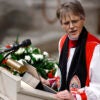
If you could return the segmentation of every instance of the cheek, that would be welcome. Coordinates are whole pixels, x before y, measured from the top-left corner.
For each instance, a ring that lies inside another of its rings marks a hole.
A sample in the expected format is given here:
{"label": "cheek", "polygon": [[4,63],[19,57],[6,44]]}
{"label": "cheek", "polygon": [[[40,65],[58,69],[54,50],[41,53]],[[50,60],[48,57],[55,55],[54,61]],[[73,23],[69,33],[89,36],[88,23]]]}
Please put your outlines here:
{"label": "cheek", "polygon": [[62,29],[65,29],[65,26],[63,25],[61,25]]}
{"label": "cheek", "polygon": [[80,25],[79,29],[79,33],[81,33],[83,26],[84,25]]}
{"label": "cheek", "polygon": [[84,25],[84,23],[80,23],[79,28],[78,26],[79,34],[81,32]]}
{"label": "cheek", "polygon": [[79,27],[81,30],[84,25],[84,21],[83,19],[79,26]]}
{"label": "cheek", "polygon": [[65,25],[62,25],[62,29],[67,32],[68,30]]}

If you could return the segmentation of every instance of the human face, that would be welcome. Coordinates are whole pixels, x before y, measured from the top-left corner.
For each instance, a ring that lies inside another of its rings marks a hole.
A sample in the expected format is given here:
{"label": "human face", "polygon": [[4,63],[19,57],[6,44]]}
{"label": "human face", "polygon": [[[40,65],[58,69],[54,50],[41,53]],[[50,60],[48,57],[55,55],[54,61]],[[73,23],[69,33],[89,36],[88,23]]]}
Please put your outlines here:
{"label": "human face", "polygon": [[84,20],[86,19],[82,19],[80,16],[76,15],[72,14],[74,13],[68,12],[70,13],[66,14],[66,17],[63,17],[61,21],[62,28],[67,32],[69,38],[73,40],[77,40],[82,30],[84,24]]}

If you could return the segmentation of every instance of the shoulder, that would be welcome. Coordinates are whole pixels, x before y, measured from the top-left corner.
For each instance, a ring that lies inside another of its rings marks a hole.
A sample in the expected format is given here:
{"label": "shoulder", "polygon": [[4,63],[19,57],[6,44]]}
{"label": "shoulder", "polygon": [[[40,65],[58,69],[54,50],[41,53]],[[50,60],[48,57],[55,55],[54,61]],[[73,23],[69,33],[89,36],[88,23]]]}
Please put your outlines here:
{"label": "shoulder", "polygon": [[67,34],[64,34],[60,39],[59,41],[62,43],[63,42],[64,42],[67,36]]}
{"label": "shoulder", "polygon": [[86,47],[87,49],[91,48],[92,49],[93,48],[94,50],[95,46],[100,44],[100,40],[93,35],[89,33],[88,32],[87,42],[86,43]]}
{"label": "shoulder", "polygon": [[[89,70],[88,66],[89,68],[91,60],[96,58],[97,58],[98,55],[100,55],[100,45],[98,41],[92,41],[94,40],[87,42],[86,45],[86,61],[87,67]],[[98,58],[99,58],[99,57],[98,56]],[[93,60],[93,61],[94,61],[95,60]]]}
{"label": "shoulder", "polygon": [[100,43],[100,41],[97,37],[90,33],[88,33],[87,42],[95,42]]}
{"label": "shoulder", "polygon": [[91,54],[89,55],[94,54],[92,53],[96,50],[94,49],[99,47],[100,49],[100,44],[96,41],[90,41],[92,42],[87,42],[86,45],[86,55],[87,55]]}
{"label": "shoulder", "polygon": [[67,36],[67,34],[65,34],[60,38],[59,43],[59,50],[60,52],[62,48],[64,43]]}

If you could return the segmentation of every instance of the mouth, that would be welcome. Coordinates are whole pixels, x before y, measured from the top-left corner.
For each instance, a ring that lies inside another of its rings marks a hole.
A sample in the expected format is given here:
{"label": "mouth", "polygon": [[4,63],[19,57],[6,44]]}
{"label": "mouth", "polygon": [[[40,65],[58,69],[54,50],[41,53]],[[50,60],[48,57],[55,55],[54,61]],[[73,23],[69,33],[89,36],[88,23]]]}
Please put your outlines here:
{"label": "mouth", "polygon": [[70,34],[75,35],[77,31],[78,30],[74,30],[70,31]]}

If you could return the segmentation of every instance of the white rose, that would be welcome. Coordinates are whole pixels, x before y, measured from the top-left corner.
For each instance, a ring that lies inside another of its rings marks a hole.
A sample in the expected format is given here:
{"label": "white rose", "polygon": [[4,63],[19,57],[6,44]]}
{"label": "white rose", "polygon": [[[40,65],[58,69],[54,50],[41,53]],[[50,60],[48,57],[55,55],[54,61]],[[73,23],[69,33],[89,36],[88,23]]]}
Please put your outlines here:
{"label": "white rose", "polygon": [[32,53],[33,49],[32,47],[29,47],[28,52]]}
{"label": "white rose", "polygon": [[25,49],[26,48],[20,48],[14,53],[19,55],[23,53],[24,53]]}
{"label": "white rose", "polygon": [[55,63],[54,66],[57,70],[58,66],[57,63],[56,65]]}
{"label": "white rose", "polygon": [[36,60],[37,61],[43,59],[43,55],[39,54],[32,54],[32,55]]}
{"label": "white rose", "polygon": [[31,59],[31,57],[29,55],[25,55],[25,60],[30,61]]}
{"label": "white rose", "polygon": [[43,54],[45,57],[49,57],[49,56],[48,52],[44,51]]}

